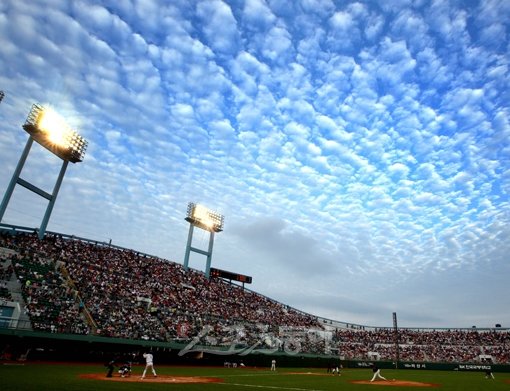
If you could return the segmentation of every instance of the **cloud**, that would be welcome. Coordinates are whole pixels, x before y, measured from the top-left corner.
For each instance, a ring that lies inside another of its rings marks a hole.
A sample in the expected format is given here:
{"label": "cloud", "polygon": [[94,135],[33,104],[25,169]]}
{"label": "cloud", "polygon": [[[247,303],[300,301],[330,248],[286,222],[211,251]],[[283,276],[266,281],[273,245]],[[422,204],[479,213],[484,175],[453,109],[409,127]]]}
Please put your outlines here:
{"label": "cloud", "polygon": [[238,47],[240,38],[237,28],[237,22],[233,16],[231,8],[226,4],[219,0],[211,2],[202,2],[197,5],[197,15],[200,19],[202,23],[202,28],[210,47],[217,52],[225,54],[235,54]]}
{"label": "cloud", "polygon": [[410,169],[405,165],[401,163],[393,163],[388,169],[389,173],[394,175],[398,177],[406,177],[409,173]]}
{"label": "cloud", "polygon": [[245,2],[243,12],[243,20],[247,25],[247,29],[261,30],[263,31],[269,29],[272,24],[274,23],[276,18],[270,9],[263,0],[249,0]]}
{"label": "cloud", "polygon": [[330,34],[328,38],[328,42],[331,47],[342,52],[351,53],[359,43],[361,38],[361,32],[356,20],[356,16],[347,10],[345,11],[337,11],[329,20]]}
{"label": "cloud", "polygon": [[274,62],[281,63],[285,63],[285,60],[291,57],[292,53],[288,53],[293,49],[291,38],[290,35],[286,29],[282,27],[273,27],[269,32],[268,30],[262,49],[262,54],[268,59]]}
{"label": "cloud", "polygon": [[289,226],[287,222],[279,218],[266,217],[257,219],[247,225],[237,227],[236,232],[245,243],[251,247],[260,249],[271,262],[280,263],[291,268],[290,276],[294,274],[299,275],[307,275],[311,277],[318,275],[328,274],[334,267],[331,257],[327,255],[316,240],[308,236]]}
{"label": "cloud", "polygon": [[[27,136],[19,129],[33,101],[50,104],[90,141],[85,161],[69,168],[50,225],[51,229],[107,240],[181,262],[188,229],[183,217],[188,200],[199,201],[226,214],[226,228],[215,244],[215,262],[254,275],[254,289],[290,303],[362,323],[382,324],[396,307],[407,321],[449,326],[449,322],[470,324],[472,318],[489,323],[490,313],[506,313],[502,303],[490,300],[479,286],[490,280],[486,275],[507,276],[509,168],[508,60],[505,56],[508,38],[502,29],[510,12],[506,2],[491,0],[475,5],[446,1],[418,4],[410,1],[336,3],[328,0],[223,2],[149,1],[111,3],[107,8],[98,3],[51,1],[40,7],[26,7],[22,2],[8,1],[0,4],[0,86],[7,96],[1,104],[0,157],[6,169],[0,172],[0,187],[5,189]],[[6,215],[7,221],[37,226],[45,206],[21,191]],[[51,188],[59,160],[34,147],[34,161],[27,164],[25,176],[37,184]],[[452,309],[463,308],[463,287],[469,287],[470,300],[479,295],[485,302],[472,317]],[[432,310],[423,316],[415,311],[416,302]],[[439,292],[446,299],[438,304],[431,292]],[[280,275],[293,275],[295,286],[282,279]],[[330,307],[336,300],[346,300],[343,308]],[[506,284],[493,286],[504,297]],[[357,298],[355,302],[345,299],[345,290]],[[377,310],[372,304],[383,298]]]}

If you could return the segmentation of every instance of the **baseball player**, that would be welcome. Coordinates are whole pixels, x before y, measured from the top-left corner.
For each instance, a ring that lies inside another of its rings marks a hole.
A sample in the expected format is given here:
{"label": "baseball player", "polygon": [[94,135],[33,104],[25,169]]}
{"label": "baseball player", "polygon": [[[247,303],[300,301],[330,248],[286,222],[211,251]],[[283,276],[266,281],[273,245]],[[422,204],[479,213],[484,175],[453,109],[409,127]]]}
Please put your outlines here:
{"label": "baseball player", "polygon": [[155,371],[153,363],[153,355],[150,353],[144,353],[143,356],[144,357],[146,361],[146,365],[142,375],[141,379],[144,379],[146,374],[147,369],[150,368],[155,378],[156,377],[157,377],[156,371]]}
{"label": "baseball player", "polygon": [[377,378],[381,378],[380,379],[388,381],[387,380],[387,379],[383,377],[380,373],[380,369],[374,364],[372,366],[373,378],[369,381],[372,382]]}
{"label": "baseball player", "polygon": [[115,365],[115,359],[111,359],[107,364],[106,362],[105,367],[107,367],[108,371],[107,372],[106,377],[112,377]]}
{"label": "baseball player", "polygon": [[341,376],[340,370],[341,366],[342,365],[334,365],[332,368],[332,374],[335,375],[335,374],[339,376]]}
{"label": "baseball player", "polygon": [[118,371],[122,378],[131,376],[131,362],[127,361],[122,365],[120,366]]}

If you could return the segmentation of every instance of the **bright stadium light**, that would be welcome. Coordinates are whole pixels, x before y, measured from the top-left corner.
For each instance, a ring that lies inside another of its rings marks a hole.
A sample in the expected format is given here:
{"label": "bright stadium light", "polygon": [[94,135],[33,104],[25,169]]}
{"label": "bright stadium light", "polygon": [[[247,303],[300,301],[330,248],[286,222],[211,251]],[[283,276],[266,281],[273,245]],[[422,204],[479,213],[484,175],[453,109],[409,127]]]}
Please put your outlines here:
{"label": "bright stadium light", "polygon": [[[17,183],[49,201],[47,208],[40,227],[38,235],[41,240],[44,237],[49,219],[69,162],[75,163],[83,161],[84,156],[87,145],[87,141],[69,127],[63,119],[51,109],[47,109],[38,104],[34,104],[31,109],[23,128],[30,136],[23,151],[0,206],[0,223],[2,220],[6,209]],[[41,145],[63,160],[60,172],[52,193],[50,194],[21,178],[20,175],[34,140]]]}
{"label": "bright stadium light", "polygon": [[223,230],[224,220],[224,216],[207,208],[203,205],[197,204],[190,202],[187,209],[187,216],[185,220],[189,222],[195,226],[210,232],[220,232]]}
{"label": "bright stadium light", "polygon": [[53,109],[44,108],[38,104],[34,104],[22,128],[33,137],[35,141],[62,159],[74,163],[83,161],[84,156],[88,143],[78,134],[70,128],[62,118]]}
{"label": "bright stadium light", "polygon": [[[190,223],[188,238],[185,255],[184,264],[184,268],[187,272],[189,265],[189,257],[191,251],[207,256],[206,270],[205,273],[208,279],[210,276],[212,254],[214,239],[214,234],[223,230],[224,222],[224,216],[205,207],[196,203],[190,202],[187,208],[187,217],[184,219]],[[209,232],[210,234],[208,251],[201,250],[192,246],[193,231],[195,227],[200,228]]]}

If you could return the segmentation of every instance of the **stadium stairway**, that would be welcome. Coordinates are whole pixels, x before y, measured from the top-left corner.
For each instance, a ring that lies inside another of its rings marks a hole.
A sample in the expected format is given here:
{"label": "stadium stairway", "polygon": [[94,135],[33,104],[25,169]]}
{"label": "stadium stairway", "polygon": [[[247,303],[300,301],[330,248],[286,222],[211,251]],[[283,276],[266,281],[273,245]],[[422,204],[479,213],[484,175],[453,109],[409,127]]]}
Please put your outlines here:
{"label": "stadium stairway", "polygon": [[[29,330],[33,330],[30,319],[26,311],[26,304],[22,295],[22,288],[20,283],[17,278],[15,273],[12,273],[9,280],[6,281],[6,286],[11,296],[13,302],[17,302],[22,310],[18,319],[18,323],[17,328],[22,329]],[[7,267],[13,264],[11,263],[10,257],[17,253],[13,250],[0,247],[0,257],[6,260],[3,267]]]}

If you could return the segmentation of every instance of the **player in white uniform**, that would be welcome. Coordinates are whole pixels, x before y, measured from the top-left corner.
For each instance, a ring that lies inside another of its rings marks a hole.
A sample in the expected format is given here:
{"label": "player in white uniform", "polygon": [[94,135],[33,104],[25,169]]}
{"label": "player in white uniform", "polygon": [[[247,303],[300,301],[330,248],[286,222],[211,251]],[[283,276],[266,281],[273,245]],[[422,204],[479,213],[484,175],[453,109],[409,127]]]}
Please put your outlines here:
{"label": "player in white uniform", "polygon": [[276,369],[276,361],[274,358],[271,363],[271,371],[275,371]]}
{"label": "player in white uniform", "polygon": [[156,377],[157,377],[156,371],[155,371],[153,363],[153,355],[150,353],[144,353],[143,356],[144,357],[146,361],[146,365],[142,375],[141,379],[144,379],[146,374],[147,369],[150,368],[155,378]]}

